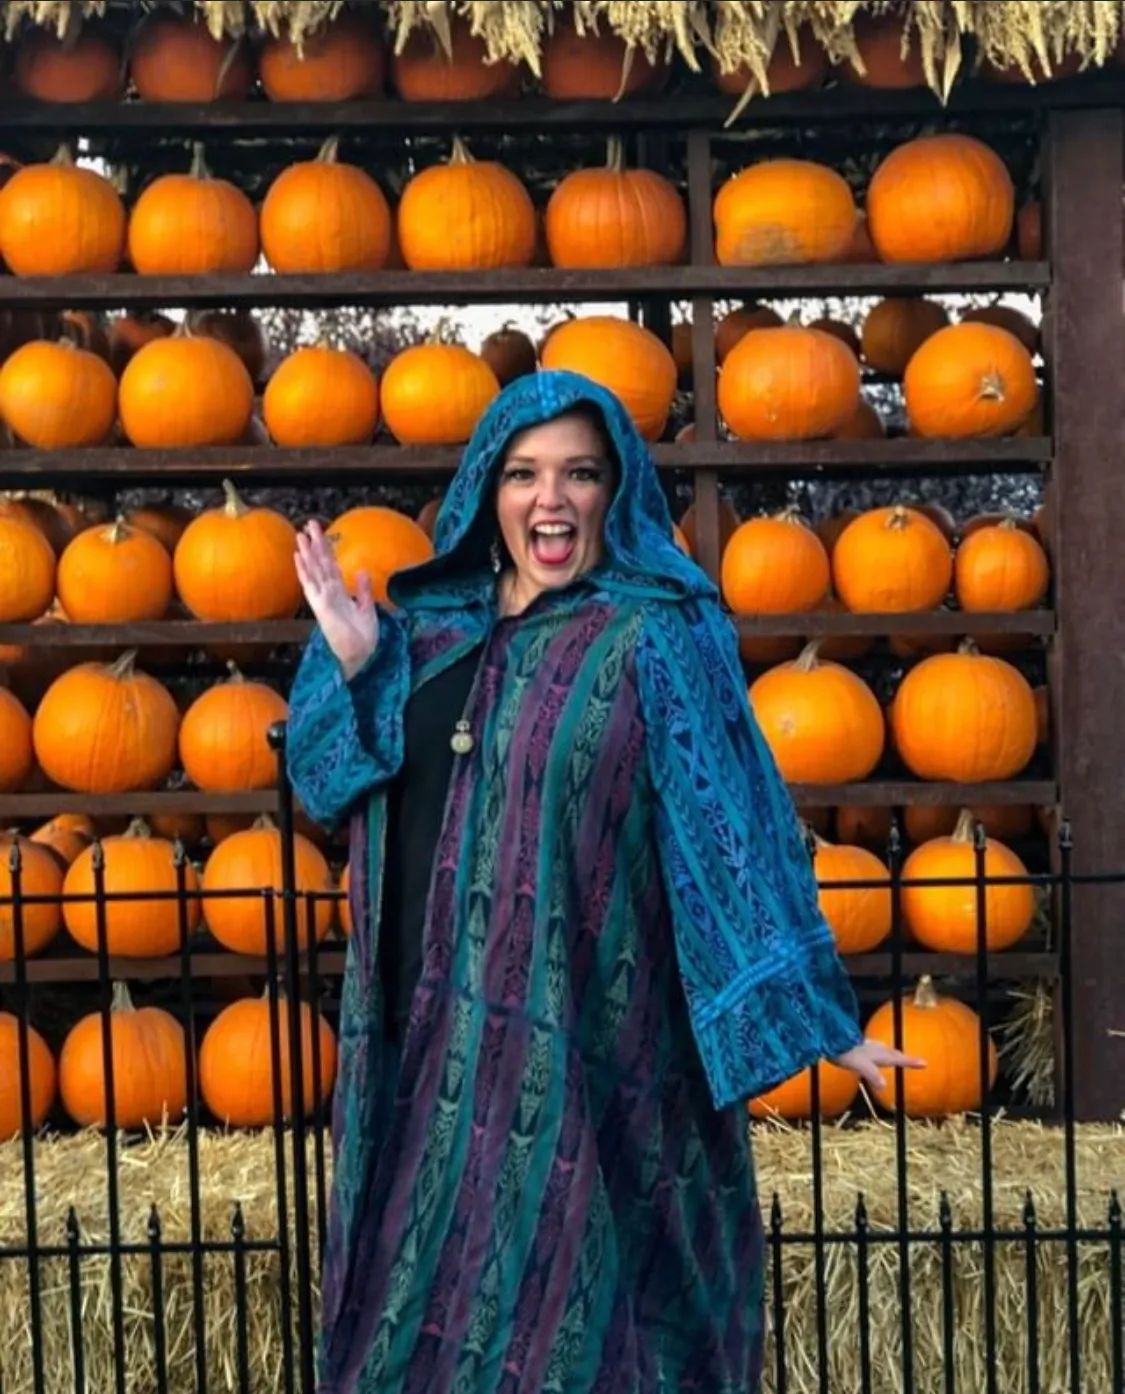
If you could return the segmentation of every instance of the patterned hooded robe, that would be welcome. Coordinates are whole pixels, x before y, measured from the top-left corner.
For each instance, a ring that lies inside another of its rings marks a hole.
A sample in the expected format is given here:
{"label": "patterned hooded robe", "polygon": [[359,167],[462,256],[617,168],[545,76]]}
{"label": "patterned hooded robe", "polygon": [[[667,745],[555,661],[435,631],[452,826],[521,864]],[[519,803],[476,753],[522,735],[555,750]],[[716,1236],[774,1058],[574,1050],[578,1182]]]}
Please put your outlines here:
{"label": "patterned hooded robe", "polygon": [[[577,374],[541,373],[510,385],[476,429],[438,517],[435,559],[396,577],[374,657],[348,683],[319,635],[310,643],[292,690],[287,759],[296,791],[309,814],[328,823],[352,814],[351,936],[343,987],[333,1125],[336,1159],[324,1265],[320,1390],[341,1394],[754,1394],[762,1361],[764,1246],[743,1109],[727,1107],[859,1042],[854,997],[823,918],[792,804],[750,712],[734,632],[706,575],[673,544],[670,515],[647,449],[617,399]],[[489,559],[497,470],[512,434],[584,404],[600,411],[619,460],[620,480],[607,514],[605,560],[576,582],[540,596],[520,617],[497,618]],[[475,648],[482,658],[465,713],[476,741],[472,753],[455,758],[426,906],[422,972],[401,1050],[384,1042],[378,945],[386,792],[403,759],[403,709],[409,693]]]}

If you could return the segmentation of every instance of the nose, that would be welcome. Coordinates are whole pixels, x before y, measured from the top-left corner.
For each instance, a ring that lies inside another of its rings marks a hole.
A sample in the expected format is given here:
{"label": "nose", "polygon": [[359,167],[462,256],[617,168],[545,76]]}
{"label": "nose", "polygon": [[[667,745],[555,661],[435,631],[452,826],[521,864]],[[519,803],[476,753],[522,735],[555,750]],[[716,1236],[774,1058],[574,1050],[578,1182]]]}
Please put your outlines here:
{"label": "nose", "polygon": [[537,502],[538,506],[546,510],[557,510],[565,503],[562,477],[554,472],[546,472],[540,477]]}

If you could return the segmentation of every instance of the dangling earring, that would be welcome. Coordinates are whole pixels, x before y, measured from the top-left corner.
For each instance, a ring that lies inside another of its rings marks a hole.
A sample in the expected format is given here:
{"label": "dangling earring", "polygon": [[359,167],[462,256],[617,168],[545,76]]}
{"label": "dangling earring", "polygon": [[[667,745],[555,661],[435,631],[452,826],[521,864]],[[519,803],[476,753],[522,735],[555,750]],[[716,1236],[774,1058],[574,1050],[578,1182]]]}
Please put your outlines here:
{"label": "dangling earring", "polygon": [[491,544],[489,553],[491,566],[492,570],[495,574],[499,574],[502,568],[502,563],[499,539],[495,537]]}

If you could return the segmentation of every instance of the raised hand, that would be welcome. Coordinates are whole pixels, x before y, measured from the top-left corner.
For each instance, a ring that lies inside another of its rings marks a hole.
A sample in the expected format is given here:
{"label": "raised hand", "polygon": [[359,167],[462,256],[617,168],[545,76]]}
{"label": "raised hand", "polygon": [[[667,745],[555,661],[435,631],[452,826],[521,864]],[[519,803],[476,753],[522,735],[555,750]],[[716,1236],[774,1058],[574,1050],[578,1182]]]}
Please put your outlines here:
{"label": "raised hand", "polygon": [[362,572],[357,579],[357,594],[354,598],[348,593],[337,560],[320,526],[313,520],[298,536],[295,564],[303,592],[331,650],[339,661],[346,679],[353,677],[376,649],[379,636],[379,623],[369,577]]}
{"label": "raised hand", "polygon": [[888,1084],[883,1069],[893,1070],[897,1065],[909,1069],[924,1069],[927,1063],[923,1058],[906,1054],[875,1040],[865,1039],[862,1043],[834,1059],[832,1063],[858,1074],[865,1083],[876,1089],[883,1089]]}

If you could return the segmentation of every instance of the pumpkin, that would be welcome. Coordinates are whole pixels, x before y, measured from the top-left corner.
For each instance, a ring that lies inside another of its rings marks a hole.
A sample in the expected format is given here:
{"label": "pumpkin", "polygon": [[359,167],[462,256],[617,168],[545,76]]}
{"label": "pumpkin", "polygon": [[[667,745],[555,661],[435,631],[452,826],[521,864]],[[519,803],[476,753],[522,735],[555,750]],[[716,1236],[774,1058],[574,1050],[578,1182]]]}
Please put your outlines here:
{"label": "pumpkin", "polygon": [[[727,496],[720,493],[718,503],[719,533],[720,557],[724,552],[741,523],[741,519]],[[679,520],[679,526],[692,556],[699,555],[699,540],[697,526],[697,506],[693,500]]]}
{"label": "pumpkin", "polygon": [[865,212],[860,212],[857,217],[856,227],[851,244],[839,261],[849,264],[874,264],[880,260],[872,242]]}
{"label": "pumpkin", "polygon": [[[977,864],[972,813],[965,809],[950,836],[930,839],[914,850],[903,865],[901,902],[904,919],[917,942],[936,952],[976,953],[979,933]],[[1027,877],[1028,871],[1019,857],[1003,844],[987,838],[983,862],[986,940],[989,951],[1001,951],[1017,943],[1028,932],[1035,914],[1035,896],[1030,884],[993,884],[993,878]],[[931,881],[960,879],[965,885],[912,885],[911,881]]]}
{"label": "pumpkin", "polygon": [[770,307],[757,304],[748,304],[730,311],[717,324],[715,330],[715,354],[717,363],[721,366],[731,351],[750,330],[781,326],[784,322],[781,316]]}
{"label": "pumpkin", "polygon": [[[929,976],[922,976],[913,995],[904,996],[901,1003],[902,1025],[901,1049],[926,1061],[925,1068],[902,1071],[902,1099],[905,1115],[916,1118],[932,1118],[956,1114],[980,1107],[983,1096],[981,1074],[981,1020],[971,1008],[955,999],[938,997]],[[888,1001],[877,1009],[866,1025],[865,1038],[895,1046],[894,1004]],[[898,1102],[898,1076],[888,1069],[885,1087],[872,1089],[876,1099],[885,1109],[894,1110]],[[998,1067],[996,1047],[988,1040],[988,1089],[995,1083]]]}
{"label": "pumpkin", "polygon": [[428,538],[433,539],[438,516],[444,499],[444,493],[433,497],[425,503],[419,512],[415,521]]}
{"label": "pumpkin", "polygon": [[1038,390],[1032,358],[1025,347],[1008,331],[989,324],[963,323],[941,329],[924,342],[909,362],[904,379],[906,408],[913,430],[924,437],[993,437],[1009,434],[1022,424],[1036,405]]}
{"label": "pumpkin", "polygon": [[862,327],[861,344],[864,361],[876,370],[897,378],[902,376],[915,353],[926,340],[949,323],[948,313],[936,302],[919,297],[902,296],[886,299],[876,304],[869,312]]}
{"label": "pumpkin", "polygon": [[538,364],[535,345],[523,331],[508,323],[500,329],[489,334],[482,342],[479,355],[492,370],[502,388],[518,378],[536,372]]}
{"label": "pumpkin", "polygon": [[613,100],[650,94],[661,89],[667,77],[667,63],[651,61],[641,46],[630,44],[612,32],[585,27],[580,32],[571,18],[557,18],[543,43],[540,57],[543,91],[548,97],[558,100]]}
{"label": "pumpkin", "polygon": [[39,101],[65,103],[115,101],[122,95],[122,62],[117,48],[107,35],[93,27],[83,27],[80,32],[60,36],[46,29],[33,29],[22,38],[17,46],[13,75],[16,87],[22,95]]}
{"label": "pumpkin", "polygon": [[57,316],[59,339],[94,354],[108,365],[110,361],[107,319],[97,311],[63,310]]}
{"label": "pumpkin", "polygon": [[126,217],[123,204],[112,184],[98,173],[75,165],[67,148],[62,146],[50,163],[23,166],[0,190],[0,254],[13,274],[21,276],[60,276],[118,271],[124,248]]}
{"label": "pumpkin", "polygon": [[497,162],[474,160],[461,140],[454,136],[450,161],[423,169],[411,178],[403,191],[397,211],[397,237],[406,266],[413,270],[471,270],[529,266],[536,244],[536,216],[529,193],[517,177]]}
{"label": "pumpkin", "polygon": [[[173,841],[154,835],[144,820],[135,819],[123,834],[104,838],[100,848],[103,861],[102,886],[109,897],[122,894],[151,897],[105,901],[104,918],[106,951],[111,955],[132,958],[151,958],[177,953],[181,946],[181,916],[186,934],[194,933],[200,919],[198,875],[189,859],[183,862],[183,883],[186,894],[182,913],[176,895],[179,885]],[[99,952],[98,917],[93,899],[66,900],[63,907],[64,924],[74,941],[91,952]],[[94,897],[99,883],[94,868],[95,846],[87,846],[69,866],[62,890],[67,897]]]}
{"label": "pumpkin", "polygon": [[194,144],[192,164],[188,174],[170,173],[159,176],[145,188],[131,211],[128,227],[128,254],[135,271],[143,275],[171,275],[225,273],[246,273],[252,270],[259,256],[258,223],[254,206],[246,195],[228,180],[214,178],[206,166],[202,143]]}
{"label": "pumpkin", "polygon": [[135,652],[128,652],[111,665],[92,662],[72,667],[53,682],[41,700],[33,720],[33,743],[37,759],[47,777],[63,788],[79,792],[106,794],[156,788],[168,775],[174,765],[179,714],[171,694],[155,678],[134,669]]}
{"label": "pumpkin", "polygon": [[[285,927],[282,904],[283,876],[281,833],[265,815],[248,828],[222,839],[209,856],[203,871],[204,914],[208,928],[219,942],[233,952],[249,955],[266,954],[269,918],[263,892],[272,890],[273,941],[280,950],[284,943]],[[293,839],[297,901],[297,938],[300,948],[308,947],[310,917],[317,942],[326,936],[332,920],[334,882],[324,856],[308,838],[294,832]],[[245,895],[214,896],[214,892],[246,891]]]}
{"label": "pumpkin", "polygon": [[[1033,830],[1035,813],[1029,804],[1001,804],[997,805],[973,805],[967,810],[973,822],[982,824],[988,837],[1003,840],[1011,840],[1028,836]],[[903,812],[903,825],[907,836],[912,843],[919,844],[954,834],[962,813],[954,806],[917,804],[906,807]]]}
{"label": "pumpkin", "polygon": [[301,591],[295,568],[296,531],[286,517],[272,509],[247,506],[229,479],[223,483],[226,500],[221,507],[205,511],[188,525],[176,546],[173,563],[176,591],[194,618],[214,622],[233,622],[292,618],[301,604]]}
{"label": "pumpkin", "polygon": [[894,149],[877,168],[867,190],[867,216],[873,242],[882,260],[890,262],[918,261],[943,262],[1000,255],[1011,237],[1014,214],[1014,188],[1008,171],[1000,157],[980,140],[964,134],[944,133],[916,138]]}
{"label": "pumpkin", "polygon": [[20,1047],[18,1018],[10,1013],[0,1011],[0,1143],[20,1135],[28,1121],[33,1132],[42,1125],[54,1102],[56,1091],[56,1068],[53,1056],[45,1040],[31,1025],[27,1024],[26,1068],[30,1109],[25,1118],[22,1096],[23,1059]]}
{"label": "pumpkin", "polygon": [[[892,929],[892,901],[889,870],[879,858],[860,846],[831,844],[817,837],[813,866],[820,908],[833,933],[838,951],[844,955],[870,952],[885,940]],[[866,886],[833,885],[848,882],[877,883]]]}
{"label": "pumpkin", "polygon": [[[767,1092],[748,1101],[748,1110],[752,1117],[762,1119],[774,1117],[794,1121],[810,1120],[813,1112],[811,1068],[807,1068]],[[829,1119],[840,1117],[853,1104],[859,1092],[859,1077],[851,1071],[823,1059],[818,1066],[818,1091],[819,1117]]]}
{"label": "pumpkin", "polygon": [[822,519],[816,526],[815,530],[831,559],[839,537],[848,525],[861,515],[856,508],[847,507]]}
{"label": "pumpkin", "polygon": [[[275,1085],[280,1096],[283,1118],[291,1117],[295,1100],[288,1002],[279,998],[276,1009],[276,1031],[281,1080],[275,1080],[273,1063],[274,1033],[268,996],[255,999],[241,999],[225,1007],[208,1027],[200,1049],[199,1076],[201,1095],[208,1109],[223,1124],[240,1127],[263,1127],[276,1122]],[[307,1002],[300,1002],[301,1093],[303,1113],[310,1116],[318,1102],[328,1101],[335,1080],[337,1048],[332,1030],[321,1014],[316,1018],[319,1078],[314,1071],[312,1012]]]}
{"label": "pumpkin", "polygon": [[[135,1008],[124,983],[114,983],[109,1022],[113,1078],[113,1119],[118,1128],[156,1127],[179,1118],[187,1106],[185,1031],[171,1014],[158,1007]],[[65,1039],[58,1062],[60,1096],[68,1115],[81,1126],[105,1126],[109,1115],[107,1083],[104,1070],[105,1021],[100,1011],[82,1017]]]}
{"label": "pumpkin", "polygon": [[1040,351],[1040,328],[1023,312],[1010,306],[999,304],[967,309],[961,316],[961,323],[981,323],[995,325],[1014,335],[1033,356]]}
{"label": "pumpkin", "polygon": [[959,530],[961,542],[980,531],[1003,525],[1016,529],[1039,540],[1034,518],[1029,518],[1023,515],[1002,511],[976,513],[961,524]]}
{"label": "pumpkin", "polygon": [[840,440],[872,440],[885,438],[886,428],[882,419],[877,410],[865,399],[861,398],[852,416],[834,432],[833,438]]}
{"label": "pumpkin", "polygon": [[108,332],[110,353],[110,364],[116,374],[120,375],[133,356],[141,347],[155,339],[169,337],[175,332],[175,323],[166,316],[157,312],[139,311],[117,316],[111,321]]}
{"label": "pumpkin", "polygon": [[146,533],[160,543],[171,557],[182,535],[192,518],[191,512],[186,507],[170,503],[146,505],[131,510],[124,515],[124,522],[130,528]]}
{"label": "pumpkin", "polygon": [[952,514],[945,506],[930,500],[923,500],[911,505],[915,511],[923,515],[938,527],[947,541],[952,543],[957,535],[957,524]]}
{"label": "pumpkin", "polygon": [[736,615],[783,614],[813,610],[823,600],[829,584],[829,565],[826,551],[817,536],[802,519],[797,508],[791,506],[775,516],[750,519],[741,525],[722,551],[721,586],[725,602]]}
{"label": "pumpkin", "polygon": [[[869,635],[858,635],[839,634],[828,636],[821,636],[819,640],[819,653],[821,658],[839,662],[853,661],[867,654],[874,645],[874,637]],[[837,614],[845,613],[846,609],[838,598],[829,592],[817,607],[818,612]]]}
{"label": "pumpkin", "polygon": [[0,687],[0,792],[8,793],[18,790],[32,771],[34,760],[31,739],[31,718],[18,698],[5,688]]}
{"label": "pumpkin", "polygon": [[615,394],[629,413],[645,440],[657,441],[663,433],[676,391],[676,365],[669,350],[654,333],[628,320],[602,315],[573,319],[554,330],[541,352],[541,362],[545,369],[566,369],[585,375]]}
{"label": "pumpkin", "polygon": [[80,854],[89,846],[96,834],[93,821],[85,815],[72,815],[60,814],[42,825],[30,835],[30,840],[53,851],[65,867],[69,867]]}
{"label": "pumpkin", "polygon": [[892,809],[868,805],[839,805],[835,811],[835,829],[837,841],[842,844],[884,848],[889,842],[894,821]]}
{"label": "pumpkin", "polygon": [[856,675],[838,664],[819,661],[817,643],[809,643],[797,659],[766,671],[753,683],[748,694],[752,709],[782,775],[789,782],[818,783],[844,783],[868,777],[881,760],[885,740],[885,725],[882,711],[871,689]]}
{"label": "pumpkin", "polygon": [[364,361],[352,351],[332,347],[325,339],[314,346],[297,349],[281,363],[269,381],[263,400],[263,418],[272,439],[282,447],[327,447],[362,444],[371,440],[379,421],[379,394],[376,379]]}
{"label": "pumpkin", "polygon": [[457,344],[432,341],[402,350],[388,365],[381,383],[382,408],[386,425],[399,443],[406,445],[451,445],[467,441],[484,413],[501,389],[492,369],[477,355]]}
{"label": "pumpkin", "polygon": [[14,517],[30,524],[44,536],[55,553],[60,553],[79,531],[90,525],[90,519],[74,504],[56,504],[44,499],[27,495],[21,498],[0,497],[0,516]]}
{"label": "pumpkin", "polygon": [[1044,252],[1042,206],[1038,200],[1025,204],[1019,211],[1016,221],[1017,252],[1020,260],[1041,260]]}
{"label": "pumpkin", "polygon": [[337,904],[340,926],[346,938],[353,934],[353,918],[350,905],[350,863],[345,865],[341,873],[338,888],[340,895]]}
{"label": "pumpkin", "polygon": [[277,781],[277,755],[269,746],[268,735],[273,724],[285,721],[289,711],[285,699],[267,684],[245,680],[235,665],[231,662],[229,679],[204,691],[184,714],[179,733],[179,754],[184,771],[195,787],[210,792],[229,792],[271,788]]}
{"label": "pumpkin", "polygon": [[195,335],[216,339],[232,349],[240,359],[255,384],[262,378],[269,350],[266,334],[261,321],[248,311],[232,311],[211,310],[195,313],[190,318],[190,329]]}
{"label": "pumpkin", "polygon": [[61,909],[57,899],[62,894],[63,866],[50,849],[21,836],[0,833],[0,962],[14,959],[16,946],[15,910],[12,901],[14,882],[11,861],[13,847],[19,851],[21,896],[37,898],[33,903],[21,903],[22,946],[24,954],[29,957],[41,952],[55,937],[62,923]]}
{"label": "pumpkin", "polygon": [[834,589],[848,611],[897,613],[936,608],[948,591],[953,569],[953,556],[949,544],[938,527],[918,510],[899,506],[871,509],[850,523],[839,535],[831,557]]}
{"label": "pumpkin", "polygon": [[901,14],[893,13],[876,16],[861,13],[856,15],[852,24],[852,35],[858,55],[845,61],[840,68],[841,76],[848,82],[875,89],[912,89],[926,86],[926,76],[920,41],[917,36],[910,47],[910,34]]}
{"label": "pumpkin", "polygon": [[362,506],[347,511],[331,523],[327,534],[348,591],[355,593],[360,573],[367,573],[375,599],[385,604],[388,599],[387,588],[390,577],[400,570],[419,565],[433,557],[433,544],[417,523],[395,510],[377,506]]}
{"label": "pumpkin", "polygon": [[166,548],[147,532],[131,527],[121,519],[107,526],[98,525],[79,534],[65,549],[57,566],[57,596],[71,623],[129,623],[162,618],[172,601],[172,561]]}
{"label": "pumpkin", "polygon": [[671,329],[670,346],[677,369],[678,381],[681,386],[690,386],[693,379],[693,322],[689,319],[676,322]]}
{"label": "pumpkin", "polygon": [[247,97],[253,81],[253,71],[247,47],[242,41],[215,38],[202,20],[163,9],[149,15],[132,36],[129,55],[130,76],[139,96],[145,101],[206,103],[216,100],[238,100]]}
{"label": "pumpkin", "polygon": [[799,32],[796,43],[779,33],[764,69],[764,80],[746,63],[724,68],[722,60],[718,54],[712,54],[711,71],[713,82],[721,92],[747,100],[759,94],[769,96],[810,89],[821,84],[828,73],[828,59],[825,51],[806,27]]}
{"label": "pumpkin", "polygon": [[830,317],[821,317],[810,322],[808,327],[830,334],[840,340],[854,355],[858,359],[861,351],[860,340],[857,332],[849,323]]}
{"label": "pumpkin", "polygon": [[518,67],[506,60],[490,61],[485,41],[472,33],[468,21],[456,14],[448,19],[448,44],[427,25],[412,29],[401,50],[393,53],[391,59],[391,80],[400,97],[409,102],[487,101],[514,95],[518,91],[520,76]]}
{"label": "pumpkin", "polygon": [[298,45],[291,36],[280,34],[267,37],[258,54],[259,74],[263,90],[273,102],[341,102],[381,96],[386,76],[386,51],[375,26],[358,13],[344,11],[313,34],[303,34]]}
{"label": "pumpkin", "polygon": [[133,445],[143,448],[184,448],[229,445],[238,441],[248,427],[253,409],[254,388],[247,370],[233,350],[213,338],[197,336],[182,327],[171,338],[153,340],[136,353],[125,370],[119,387],[119,404],[122,427]]}
{"label": "pumpkin", "polygon": [[736,174],[721,187],[713,203],[716,232],[715,256],[721,266],[785,265],[839,261],[853,241],[857,214],[853,197],[847,182],[833,170],[806,160],[780,159],[761,162]]}
{"label": "pumpkin", "polygon": [[955,566],[955,589],[960,608],[968,612],[993,611],[1016,611],[1032,608],[1043,600],[1049,586],[1049,568],[1045,552],[1036,538],[1011,519],[1006,519],[995,525],[979,527],[963,539],[957,551]]}
{"label": "pumpkin", "polygon": [[55,556],[50,544],[38,528],[21,518],[0,511],[0,623],[32,621],[40,617],[50,606],[54,595],[56,570]]}
{"label": "pumpkin", "polygon": [[802,639],[798,636],[764,636],[751,633],[740,632],[738,636],[739,652],[744,663],[751,665],[775,665],[795,658],[802,650]]}
{"label": "pumpkin", "polygon": [[1039,685],[1033,690],[1036,712],[1036,725],[1037,745],[1044,745],[1048,743],[1050,738],[1050,688],[1045,685]]}
{"label": "pumpkin", "polygon": [[969,783],[1011,779],[1022,771],[1036,749],[1036,703],[1030,685],[1018,670],[1002,659],[979,654],[967,640],[957,652],[926,657],[905,676],[897,691],[891,711],[895,746],[909,769],[921,779],[958,781]]}
{"label": "pumpkin", "polygon": [[377,183],[361,169],[338,160],[338,137],[327,140],[315,160],[291,164],[273,180],[260,210],[261,247],[274,270],[281,273],[335,273],[352,270],[378,270],[385,266],[390,252],[392,219],[388,204]]}
{"label": "pumpkin", "polygon": [[34,341],[14,351],[0,369],[0,415],[13,434],[28,444],[44,451],[98,445],[106,441],[114,426],[117,403],[117,384],[112,372],[101,358],[65,340],[60,342]]}
{"label": "pumpkin", "polygon": [[604,168],[577,170],[567,175],[557,186],[547,205],[546,234],[551,263],[561,268],[610,268],[675,264],[683,259],[687,243],[687,215],[683,200],[671,181],[653,170],[625,168],[623,142],[616,135],[609,140],[607,162]]}
{"label": "pumpkin", "polygon": [[803,440],[830,436],[852,417],[860,400],[860,368],[853,354],[835,337],[814,329],[791,326],[750,330],[726,357],[718,381],[718,405],[729,428],[741,439],[772,440]]}

